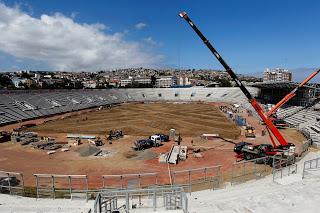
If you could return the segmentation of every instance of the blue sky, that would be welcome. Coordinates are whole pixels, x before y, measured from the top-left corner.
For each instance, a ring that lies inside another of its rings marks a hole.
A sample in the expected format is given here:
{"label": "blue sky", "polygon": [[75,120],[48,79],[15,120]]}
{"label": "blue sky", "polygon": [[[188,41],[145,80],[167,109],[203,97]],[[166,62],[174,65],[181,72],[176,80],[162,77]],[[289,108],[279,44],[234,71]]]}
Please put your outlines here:
{"label": "blue sky", "polygon": [[[320,37],[320,20],[319,15],[320,1],[312,0],[305,1],[291,0],[280,0],[258,1],[249,0],[239,1],[235,0],[223,1],[185,1],[181,0],[147,1],[143,0],[129,1],[114,0],[106,1],[101,0],[89,1],[82,0],[74,1],[52,0],[48,1],[38,0],[10,1],[3,1],[5,7],[12,8],[18,4],[20,13],[27,14],[32,18],[41,19],[41,15],[55,16],[59,13],[64,17],[71,18],[75,24],[84,24],[93,25],[97,23],[106,25],[98,29],[99,33],[110,35],[121,34],[122,51],[128,45],[139,45],[139,49],[133,49],[125,62],[120,60],[115,67],[128,62],[128,66],[142,65],[159,67],[192,68],[221,68],[220,66],[188,25],[176,15],[181,11],[186,11],[202,31],[218,50],[230,65],[239,73],[254,73],[263,71],[267,67],[282,67],[291,69],[319,67],[320,56],[318,53]],[[49,57],[38,60],[36,56],[30,57],[26,54],[16,53],[15,50],[2,48],[0,42],[0,69],[21,68],[27,68],[50,69],[59,68],[69,70],[107,68],[112,62],[113,57],[104,52],[99,55],[106,54],[105,58],[110,58],[107,64],[102,63],[103,59],[94,59],[79,65],[72,61],[73,67],[62,63],[59,67],[54,66],[55,61],[47,61]],[[135,55],[144,59],[138,62],[130,64]],[[29,44],[25,47],[42,48],[37,44]],[[101,67],[91,66],[92,62],[101,63]],[[146,24],[139,29],[135,26],[139,23]],[[115,45],[110,51],[117,48]],[[64,57],[69,57],[71,53]],[[66,59],[65,63],[70,63]]]}

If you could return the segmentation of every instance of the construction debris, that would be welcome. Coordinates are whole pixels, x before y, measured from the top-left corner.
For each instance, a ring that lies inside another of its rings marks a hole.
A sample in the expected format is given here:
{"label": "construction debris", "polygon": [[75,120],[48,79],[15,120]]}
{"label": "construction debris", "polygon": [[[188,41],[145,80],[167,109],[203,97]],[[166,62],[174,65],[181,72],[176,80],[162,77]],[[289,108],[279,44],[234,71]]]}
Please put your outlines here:
{"label": "construction debris", "polygon": [[108,137],[107,135],[107,140],[116,140],[123,137],[124,135],[122,131],[123,130],[110,130],[109,133]]}
{"label": "construction debris", "polygon": [[209,140],[213,140],[217,138],[219,138],[219,134],[202,134],[201,137],[203,139]]}
{"label": "construction debris", "polygon": [[78,146],[82,143],[81,142],[80,138],[72,138],[68,140],[68,145],[73,146]]}
{"label": "construction debris", "polygon": [[89,144],[92,145],[97,146],[101,146],[105,144],[103,142],[100,138],[99,136],[97,139],[88,139]]}
{"label": "construction debris", "polygon": [[56,151],[48,151],[47,154],[50,155],[56,153]]}

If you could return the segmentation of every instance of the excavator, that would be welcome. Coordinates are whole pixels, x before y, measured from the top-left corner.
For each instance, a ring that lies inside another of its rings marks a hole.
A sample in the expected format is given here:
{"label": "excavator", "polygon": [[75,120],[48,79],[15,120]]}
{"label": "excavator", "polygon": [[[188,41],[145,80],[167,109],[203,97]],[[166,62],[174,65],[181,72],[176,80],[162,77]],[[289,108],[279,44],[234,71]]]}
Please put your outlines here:
{"label": "excavator", "polygon": [[[186,12],[182,12],[178,15],[185,20],[191,27],[208,48],[211,52],[224,68],[240,89],[246,97],[261,119],[266,125],[272,144],[255,144],[244,142],[242,142],[235,144],[234,151],[236,153],[236,157],[248,160],[259,158],[267,156],[280,155],[284,157],[291,156],[295,154],[295,145],[291,143],[288,143],[270,119],[265,115],[264,111],[257,101],[250,93],[245,86],[244,86],[235,73],[209,41],[202,33],[193,22],[187,14]],[[275,139],[277,140],[279,144],[276,143]]]}
{"label": "excavator", "polygon": [[302,87],[306,84],[314,77],[320,72],[320,69],[318,69],[315,71],[303,81],[289,93],[280,101],[266,113],[266,116],[272,120],[274,125],[279,128],[282,128],[288,126],[285,122],[285,121],[279,118],[277,118],[276,113],[276,111],[280,108],[286,103],[294,97],[296,96],[296,93],[298,89]]}

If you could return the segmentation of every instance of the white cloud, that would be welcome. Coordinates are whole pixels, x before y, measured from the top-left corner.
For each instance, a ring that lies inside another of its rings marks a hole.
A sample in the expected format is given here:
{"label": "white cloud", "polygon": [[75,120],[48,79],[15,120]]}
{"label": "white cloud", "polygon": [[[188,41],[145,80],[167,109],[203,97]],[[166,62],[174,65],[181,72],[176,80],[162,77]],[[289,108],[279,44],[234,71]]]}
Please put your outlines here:
{"label": "white cloud", "polygon": [[58,13],[51,16],[43,14],[40,18],[33,17],[23,12],[18,8],[11,8],[0,2],[0,50],[19,59],[31,59],[43,63],[47,63],[52,69],[67,70],[94,70],[108,68],[124,67],[153,66],[159,62],[160,57],[149,52],[142,50],[142,45],[137,42],[126,42],[122,33],[108,34],[102,31],[108,28],[104,25],[99,23],[95,24],[84,24],[76,23],[73,19]]}
{"label": "white cloud", "polygon": [[159,46],[159,47],[163,46],[163,43],[162,42],[158,42],[156,41],[151,37],[146,37],[148,38],[144,38],[143,41],[148,44],[154,46]]}
{"label": "white cloud", "polygon": [[139,30],[144,28],[147,27],[147,24],[140,22],[139,24],[138,22],[135,26],[136,29],[140,29]]}

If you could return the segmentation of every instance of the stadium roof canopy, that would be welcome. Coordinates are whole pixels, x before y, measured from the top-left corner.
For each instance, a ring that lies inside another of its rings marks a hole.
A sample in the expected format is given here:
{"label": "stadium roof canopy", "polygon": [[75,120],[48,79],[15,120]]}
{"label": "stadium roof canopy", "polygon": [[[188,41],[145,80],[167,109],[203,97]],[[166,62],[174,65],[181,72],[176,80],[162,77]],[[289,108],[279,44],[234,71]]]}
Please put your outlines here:
{"label": "stadium roof canopy", "polygon": [[[292,82],[257,82],[253,84],[250,86],[261,88],[292,88],[292,89],[298,86],[299,84],[300,83]],[[304,87],[311,88],[316,88],[315,86],[308,84],[310,85],[304,85]]]}

